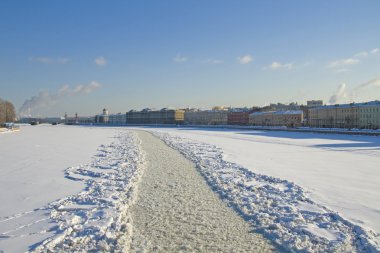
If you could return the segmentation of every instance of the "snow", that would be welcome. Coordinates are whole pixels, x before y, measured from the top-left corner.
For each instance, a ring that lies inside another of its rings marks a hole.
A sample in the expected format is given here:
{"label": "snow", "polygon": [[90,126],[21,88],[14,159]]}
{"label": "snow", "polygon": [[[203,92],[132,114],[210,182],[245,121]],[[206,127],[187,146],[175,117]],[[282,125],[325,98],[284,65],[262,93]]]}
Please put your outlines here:
{"label": "snow", "polygon": [[308,225],[304,227],[304,230],[308,232],[318,236],[322,238],[324,238],[330,241],[339,240],[340,235],[338,230],[332,230],[318,227],[313,224],[306,224]]}
{"label": "snow", "polygon": [[97,153],[97,148],[102,144],[107,145],[113,141],[112,137],[116,135],[116,130],[109,128],[89,128],[61,126],[40,125],[38,126],[21,126],[21,131],[0,135],[0,236],[0,250],[7,252],[19,252],[28,250],[28,247],[53,234],[54,223],[49,219],[50,210],[46,208],[47,204],[58,199],[80,192],[85,186],[83,182],[70,180],[64,177],[65,169],[71,166],[91,162],[91,157]]}
{"label": "snow", "polygon": [[380,137],[365,136],[238,129],[198,128],[175,128],[143,127],[129,128],[62,126],[39,125],[35,126],[21,126],[21,131],[0,134],[0,249],[6,252],[37,251],[121,251],[129,248],[132,226],[130,208],[135,201],[136,187],[142,172],[145,156],[137,134],[128,130],[143,129],[153,133],[192,161],[214,191],[246,220],[250,222],[253,228],[279,246],[291,251],[324,252],[342,251],[347,252],[380,252]]}
{"label": "snow", "polygon": [[79,252],[87,252],[108,251],[125,252],[129,249],[132,235],[132,222],[130,216],[129,208],[134,203],[136,192],[135,186],[142,174],[143,160],[143,153],[140,147],[140,142],[134,133],[122,130],[115,138],[114,143],[107,145],[101,145],[97,154],[90,163],[68,168],[65,174],[68,179],[84,181],[87,187],[79,193],[69,196],[49,204],[50,218],[57,224],[56,235],[50,237],[35,249],[36,252],[72,251]]}
{"label": "snow", "polygon": [[[260,196],[271,203],[275,200],[289,209],[300,207],[298,211],[290,211],[299,214],[306,222],[298,223],[308,226],[302,230],[313,234],[322,239],[338,238],[335,231],[326,230],[322,233],[317,227],[322,228],[326,224],[340,232],[341,239],[334,242],[324,242],[327,249],[334,248],[338,249],[349,240],[353,241],[365,238],[357,246],[357,250],[379,250],[380,216],[380,170],[378,165],[380,161],[380,138],[371,136],[356,136],[324,134],[237,130],[173,128],[148,128],[149,131],[155,132],[169,144],[178,149],[197,164],[210,180],[229,196],[231,202],[236,204],[238,200],[243,202],[241,208],[258,208],[250,202],[258,197],[247,195],[245,200],[242,194],[251,194],[245,189],[252,183],[260,192]],[[296,249],[300,247],[307,248],[311,245],[297,245],[291,242],[300,236],[296,231],[297,223],[287,226],[288,231],[281,234],[282,237],[288,233],[288,241],[281,241]],[[276,215],[277,209],[271,210],[267,207],[259,211],[263,213],[268,213],[269,217]],[[256,221],[265,222],[270,227],[267,218],[263,219],[255,217]],[[329,217],[323,222],[313,222],[317,219]],[[276,234],[266,231],[275,239]],[[288,184],[288,194],[283,195]],[[232,194],[234,186],[238,193]],[[246,185],[244,181],[250,181],[254,180]],[[317,237],[310,236],[312,241]],[[238,172],[239,168],[244,170]]]}
{"label": "snow", "polygon": [[193,164],[178,152],[169,147],[164,143],[147,132],[138,132],[145,155],[144,173],[138,186],[137,200],[130,210],[133,223],[133,232],[131,248],[129,252],[275,252],[273,244],[261,234],[253,231],[249,224],[223,202],[212,190],[195,168]]}

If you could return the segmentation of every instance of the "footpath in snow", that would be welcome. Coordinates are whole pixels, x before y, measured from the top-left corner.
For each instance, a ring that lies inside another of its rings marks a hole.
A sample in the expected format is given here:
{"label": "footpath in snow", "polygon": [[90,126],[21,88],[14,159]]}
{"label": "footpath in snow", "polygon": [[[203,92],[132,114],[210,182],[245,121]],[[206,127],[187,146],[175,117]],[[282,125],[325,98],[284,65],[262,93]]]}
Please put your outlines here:
{"label": "footpath in snow", "polygon": [[226,203],[234,207],[243,217],[251,222],[253,226],[277,244],[292,251],[311,252],[380,252],[380,246],[377,241],[377,236],[373,231],[365,230],[359,226],[352,223],[342,217],[337,213],[315,202],[308,197],[304,189],[297,185],[286,180],[255,173],[237,164],[225,161],[223,151],[218,147],[205,143],[184,138],[174,134],[168,134],[163,131],[153,133],[172,147],[177,149],[185,156],[196,164],[199,170],[216,192],[220,194]]}
{"label": "footpath in snow", "polygon": [[271,252],[273,247],[268,240],[264,239],[262,235],[252,232],[250,226],[236,213],[224,203],[220,199],[210,188],[191,162],[183,157],[179,152],[174,150],[149,133],[139,132],[139,136],[142,141],[142,147],[146,155],[146,162],[143,176],[138,186],[138,195],[135,203],[130,210],[133,224],[133,232],[131,252]]}

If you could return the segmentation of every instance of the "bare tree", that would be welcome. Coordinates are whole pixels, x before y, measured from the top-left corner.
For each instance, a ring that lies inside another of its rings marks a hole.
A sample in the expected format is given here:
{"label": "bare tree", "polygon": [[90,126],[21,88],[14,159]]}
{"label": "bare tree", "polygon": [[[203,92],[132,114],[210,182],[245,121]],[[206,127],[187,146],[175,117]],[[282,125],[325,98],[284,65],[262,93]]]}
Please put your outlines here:
{"label": "bare tree", "polygon": [[7,122],[14,122],[16,118],[16,114],[14,106],[11,102],[7,101],[4,101],[4,100],[0,98],[0,124]]}
{"label": "bare tree", "polygon": [[0,124],[3,124],[6,120],[5,105],[5,101],[0,98]]}
{"label": "bare tree", "polygon": [[16,118],[16,114],[14,105],[12,105],[14,104],[8,101],[5,102],[6,116],[6,121],[9,122],[14,122]]}

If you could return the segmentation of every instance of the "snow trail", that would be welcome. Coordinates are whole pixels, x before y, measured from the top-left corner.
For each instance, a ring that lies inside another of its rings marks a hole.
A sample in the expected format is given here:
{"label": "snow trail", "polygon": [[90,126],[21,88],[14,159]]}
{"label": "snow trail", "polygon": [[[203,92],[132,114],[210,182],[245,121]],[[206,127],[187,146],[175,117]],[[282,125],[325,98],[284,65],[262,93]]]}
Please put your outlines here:
{"label": "snow trail", "polygon": [[315,202],[308,197],[304,189],[296,184],[286,180],[253,172],[237,164],[224,160],[224,154],[222,149],[216,146],[170,134],[157,132],[152,133],[171,147],[177,150],[195,164],[197,168],[214,190],[220,194],[225,202],[234,207],[243,217],[251,222],[253,226],[263,233],[276,244],[292,252],[380,252],[380,246],[376,240],[377,234],[370,230],[366,230],[346,220],[337,213]]}
{"label": "snow trail", "polygon": [[131,252],[157,251],[162,252],[200,252],[269,252],[274,251],[274,246],[261,235],[253,232],[249,225],[243,219],[224,203],[218,197],[210,188],[191,162],[185,158],[177,151],[169,147],[159,139],[146,132],[137,132],[142,142],[141,146],[146,155],[146,161],[144,173],[138,186],[138,194],[135,204],[130,208],[133,228]]}
{"label": "snow trail", "polygon": [[91,163],[67,168],[65,175],[67,179],[84,181],[86,185],[82,192],[64,198],[49,204],[47,208],[50,212],[50,219],[56,223],[55,235],[47,239],[35,248],[31,247],[32,252],[127,252],[129,246],[132,230],[129,213],[129,209],[133,204],[136,194],[135,187],[141,177],[144,158],[140,148],[140,143],[135,133],[128,131],[121,131],[111,145],[101,145],[96,156]]}

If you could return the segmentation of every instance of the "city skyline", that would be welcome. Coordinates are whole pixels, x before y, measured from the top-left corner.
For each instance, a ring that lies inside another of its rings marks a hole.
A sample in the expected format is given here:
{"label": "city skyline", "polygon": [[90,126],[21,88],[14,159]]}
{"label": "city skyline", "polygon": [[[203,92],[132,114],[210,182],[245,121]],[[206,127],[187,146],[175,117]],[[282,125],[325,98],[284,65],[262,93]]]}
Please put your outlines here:
{"label": "city skyline", "polygon": [[0,39],[2,43],[0,62],[2,73],[0,77],[1,97],[12,101],[18,110],[33,116],[55,116],[69,114],[93,115],[106,106],[111,112],[122,112],[131,109],[174,107],[179,108],[190,107],[209,108],[216,105],[233,106],[258,106],[278,102],[286,103],[293,102],[304,103],[308,100],[321,99],[326,103],[363,102],[380,98],[380,35],[377,31],[380,24],[377,14],[380,4],[376,1],[335,1],[330,3],[293,1],[279,3],[274,1],[257,2],[247,1],[236,2],[220,1],[195,2],[191,1],[174,1],[144,2],[140,1],[109,3],[98,1],[86,2],[68,1],[64,3],[5,1],[0,3],[0,23],[4,24]]}

